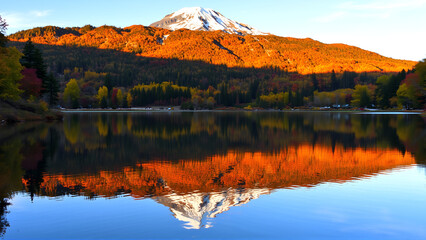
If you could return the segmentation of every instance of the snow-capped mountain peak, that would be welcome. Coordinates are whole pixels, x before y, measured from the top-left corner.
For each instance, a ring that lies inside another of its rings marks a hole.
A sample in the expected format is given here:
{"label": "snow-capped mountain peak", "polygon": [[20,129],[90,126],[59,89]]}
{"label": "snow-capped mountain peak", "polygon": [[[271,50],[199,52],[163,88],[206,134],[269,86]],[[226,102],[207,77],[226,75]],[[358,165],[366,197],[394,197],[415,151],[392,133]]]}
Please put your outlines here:
{"label": "snow-capped mountain peak", "polygon": [[248,35],[246,34],[257,35],[264,35],[266,34],[256,29],[249,26],[229,19],[224,16],[218,12],[208,8],[196,7],[187,7],[189,8],[184,8],[166,16],[161,20],[150,25],[152,27],[158,27],[167,29],[171,30],[184,29],[194,30],[209,31],[213,31],[220,30],[231,34]]}

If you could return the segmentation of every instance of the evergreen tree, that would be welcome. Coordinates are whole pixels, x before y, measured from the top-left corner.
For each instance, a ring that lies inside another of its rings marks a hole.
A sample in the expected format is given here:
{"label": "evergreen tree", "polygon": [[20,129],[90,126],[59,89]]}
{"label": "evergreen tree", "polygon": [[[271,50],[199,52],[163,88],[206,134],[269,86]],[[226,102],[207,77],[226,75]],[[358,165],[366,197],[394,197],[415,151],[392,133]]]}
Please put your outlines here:
{"label": "evergreen tree", "polygon": [[392,75],[390,78],[389,82],[389,86],[387,90],[390,98],[391,98],[397,95],[397,91],[400,86],[402,81],[406,78],[406,74],[407,75],[405,70],[403,70],[396,75]]}
{"label": "evergreen tree", "polygon": [[397,77],[400,81],[400,82],[405,79],[407,74],[404,68],[400,73],[398,73]]}
{"label": "evergreen tree", "polygon": [[300,93],[300,91],[296,91],[295,97],[294,106],[299,106],[303,105],[303,97]]}
{"label": "evergreen tree", "polygon": [[47,73],[46,66],[44,63],[41,51],[36,47],[34,45],[31,41],[31,40],[32,39],[28,40],[24,47],[23,52],[24,56],[21,59],[21,63],[24,67],[29,68],[36,69],[37,77],[41,79],[42,81],[42,93],[46,92],[47,90]]}
{"label": "evergreen tree", "polygon": [[106,74],[106,75],[104,79],[104,85],[108,90],[108,98],[110,98],[110,90],[112,90],[113,89],[112,78],[110,73]]}
{"label": "evergreen tree", "polygon": [[294,104],[293,94],[291,88],[289,90],[289,106],[293,106]]}
{"label": "evergreen tree", "polygon": [[336,75],[334,70],[333,68],[331,75],[331,90],[333,90],[333,91],[337,89],[338,88],[338,84]]}
{"label": "evergreen tree", "polygon": [[353,88],[355,87],[355,83],[354,79],[357,77],[357,73],[348,71],[344,71],[342,78],[341,85],[338,87],[343,88]]}
{"label": "evergreen tree", "polygon": [[390,107],[390,102],[389,100],[391,97],[392,92],[390,91],[391,87],[391,79],[395,77],[394,76],[390,76],[384,75],[378,78],[376,82],[376,97],[377,105],[381,108],[386,108]]}
{"label": "evergreen tree", "polygon": [[57,80],[51,72],[47,77],[46,80],[46,87],[45,91],[47,95],[49,104],[52,106],[55,105],[58,101],[59,84]]}
{"label": "evergreen tree", "polygon": [[[311,78],[311,79],[313,86],[313,90],[312,92],[316,90],[318,90],[318,81],[315,73],[312,73]],[[334,73],[334,70],[333,71]]]}

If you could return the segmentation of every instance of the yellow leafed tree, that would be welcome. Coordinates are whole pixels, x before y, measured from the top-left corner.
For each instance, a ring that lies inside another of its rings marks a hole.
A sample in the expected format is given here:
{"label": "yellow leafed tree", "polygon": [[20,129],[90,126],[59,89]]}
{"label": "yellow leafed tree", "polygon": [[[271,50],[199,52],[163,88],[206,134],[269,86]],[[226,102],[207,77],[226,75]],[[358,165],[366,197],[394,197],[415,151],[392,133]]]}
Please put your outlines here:
{"label": "yellow leafed tree", "polygon": [[22,55],[15,47],[10,48],[6,48],[0,47],[0,99],[18,100],[22,92],[19,88],[18,82],[22,79],[21,71],[22,67],[19,61]]}

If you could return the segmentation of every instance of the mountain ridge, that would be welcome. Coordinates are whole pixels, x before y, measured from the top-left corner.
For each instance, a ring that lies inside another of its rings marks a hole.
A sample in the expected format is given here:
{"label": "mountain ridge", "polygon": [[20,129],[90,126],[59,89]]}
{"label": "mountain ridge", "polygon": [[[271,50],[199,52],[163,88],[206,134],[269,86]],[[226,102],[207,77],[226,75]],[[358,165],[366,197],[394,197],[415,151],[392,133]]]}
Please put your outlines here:
{"label": "mountain ridge", "polygon": [[88,25],[82,27],[64,28],[51,26],[35,28],[18,32],[7,37],[13,41],[24,42],[30,39],[35,43],[52,45],[86,47],[93,47],[101,49],[110,49],[133,53],[139,56],[161,58],[172,58],[182,60],[198,60],[217,65],[226,65],[230,67],[244,67],[248,68],[277,67],[286,71],[304,74],[350,71],[359,72],[398,72],[404,69],[411,69],[416,63],[415,61],[399,60],[385,57],[373,52],[367,51],[356,47],[343,44],[325,44],[308,38],[302,39],[287,37],[281,37],[273,35],[247,35],[229,34],[219,30],[215,31],[196,31],[181,29],[173,31],[161,28],[137,25],[121,28],[110,26],[95,27]]}

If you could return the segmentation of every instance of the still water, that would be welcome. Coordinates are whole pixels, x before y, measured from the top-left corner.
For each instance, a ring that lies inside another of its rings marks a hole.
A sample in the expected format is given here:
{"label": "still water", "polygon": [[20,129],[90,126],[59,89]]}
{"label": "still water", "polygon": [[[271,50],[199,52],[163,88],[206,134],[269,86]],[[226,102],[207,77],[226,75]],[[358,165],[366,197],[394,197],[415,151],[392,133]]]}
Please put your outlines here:
{"label": "still water", "polygon": [[426,122],[418,115],[392,115],[384,114],[247,112],[167,113],[66,113],[63,123],[28,123],[0,127],[0,237],[6,239],[426,239]]}

